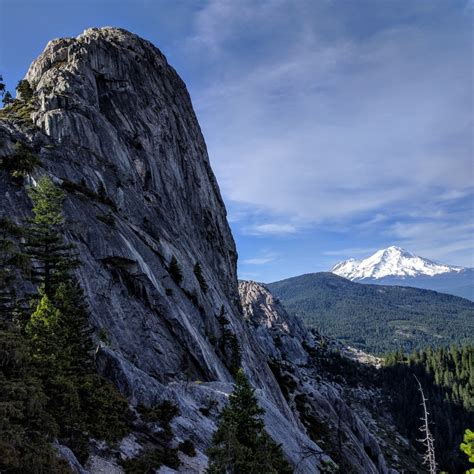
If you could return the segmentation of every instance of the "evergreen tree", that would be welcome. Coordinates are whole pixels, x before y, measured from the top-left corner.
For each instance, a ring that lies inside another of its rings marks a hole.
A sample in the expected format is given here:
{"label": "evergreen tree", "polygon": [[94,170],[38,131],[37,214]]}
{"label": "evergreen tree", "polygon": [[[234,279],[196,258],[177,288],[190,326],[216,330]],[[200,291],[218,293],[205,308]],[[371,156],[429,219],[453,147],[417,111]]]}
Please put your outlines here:
{"label": "evergreen tree", "polygon": [[[60,232],[63,220],[61,208],[64,197],[48,178],[42,178],[35,189],[30,191],[34,206],[34,218],[29,221],[27,248],[35,259],[37,270],[34,275],[39,285],[39,295],[28,315],[28,322],[20,325],[18,319],[13,317],[18,305],[14,288],[17,284],[15,277],[26,266],[18,242],[25,231],[6,219],[0,219],[0,473],[20,474],[71,473],[67,462],[59,459],[51,444],[56,439],[71,448],[81,462],[87,458],[89,438],[111,441],[122,437],[128,430],[128,404],[108,382],[96,373],[92,356],[92,344],[87,310],[82,292],[70,270],[78,265],[70,251],[71,247],[65,245]],[[50,249],[51,255],[47,255],[46,249]]]}
{"label": "evergreen tree", "polygon": [[17,303],[16,298],[15,284],[17,267],[23,260],[21,253],[16,242],[22,236],[22,230],[10,220],[5,218],[0,218],[0,318],[4,319],[11,317]]}
{"label": "evergreen tree", "polygon": [[235,474],[269,473],[291,473],[292,469],[283,456],[281,448],[269,437],[264,428],[263,416],[264,410],[259,407],[255,392],[245,376],[241,368],[237,373],[235,388],[229,398],[229,403],[222,411],[218,428],[214,434],[212,446],[208,451],[209,461],[208,474],[230,473]]}
{"label": "evergreen tree", "polygon": [[27,230],[26,253],[31,257],[35,264],[33,268],[33,277],[36,282],[42,283],[45,295],[52,298],[57,285],[67,279],[70,271],[78,266],[77,260],[71,257],[72,246],[64,243],[61,232],[64,221],[62,213],[62,205],[65,198],[65,193],[55,185],[49,177],[43,176],[38,181],[37,185],[28,189],[29,196],[33,203],[33,217]]}
{"label": "evergreen tree", "polygon": [[170,275],[174,282],[179,286],[183,279],[182,271],[175,256],[173,255],[171,259],[168,267],[168,271]]}
{"label": "evergreen tree", "polygon": [[25,330],[32,349],[32,358],[37,372],[43,381],[48,400],[47,408],[59,426],[59,439],[69,446],[82,461],[87,457],[89,437],[111,440],[123,435],[127,430],[127,403],[106,381],[96,374],[92,353],[93,347],[87,309],[82,291],[71,271],[78,266],[78,262],[71,252],[73,247],[64,243],[61,232],[63,223],[62,208],[64,193],[54,185],[49,178],[43,176],[29,193],[33,203],[33,214],[28,231],[27,249],[37,265],[34,277],[39,284],[39,298]]}
{"label": "evergreen tree", "polygon": [[19,269],[20,260],[17,246],[12,238],[21,235],[21,230],[7,219],[1,219],[0,224],[0,378],[0,472],[13,473],[42,473],[47,472],[56,473],[69,472],[66,464],[59,461],[50,443],[57,434],[57,425],[46,409],[47,397],[35,366],[33,366],[31,349],[28,341],[17,322],[18,303],[15,288],[16,280],[15,276]]}
{"label": "evergreen tree", "polygon": [[206,293],[208,290],[208,286],[202,273],[202,269],[200,263],[196,262],[193,269],[194,273],[199,284],[203,292]]}
{"label": "evergreen tree", "polygon": [[7,106],[13,103],[14,101],[14,100],[10,92],[8,91],[7,90],[3,96],[2,101],[2,102],[4,106]]}
{"label": "evergreen tree", "polygon": [[33,91],[28,80],[24,79],[19,81],[17,86],[16,89],[19,96],[21,100],[27,102],[32,99],[33,95]]}
{"label": "evergreen tree", "polygon": [[0,352],[2,359],[0,366],[0,472],[4,473],[19,474],[27,473],[38,474],[48,473],[55,474],[70,472],[68,465],[65,461],[59,460],[51,444],[58,431],[58,427],[54,419],[46,410],[47,398],[42,385],[30,361],[30,353],[27,341],[13,323],[0,322]]}

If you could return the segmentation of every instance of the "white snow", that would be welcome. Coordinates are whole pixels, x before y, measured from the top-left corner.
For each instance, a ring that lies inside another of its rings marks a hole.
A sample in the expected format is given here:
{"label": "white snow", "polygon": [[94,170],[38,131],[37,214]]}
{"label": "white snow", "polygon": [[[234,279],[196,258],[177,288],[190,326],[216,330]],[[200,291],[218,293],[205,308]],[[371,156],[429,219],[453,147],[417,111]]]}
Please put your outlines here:
{"label": "white snow", "polygon": [[350,259],[339,263],[332,268],[331,272],[335,274],[351,280],[374,279],[379,279],[385,277],[401,277],[432,276],[444,273],[463,271],[464,267],[452,266],[438,263],[415,255],[399,247],[391,246],[387,248],[379,250],[369,257],[365,259],[361,260]]}

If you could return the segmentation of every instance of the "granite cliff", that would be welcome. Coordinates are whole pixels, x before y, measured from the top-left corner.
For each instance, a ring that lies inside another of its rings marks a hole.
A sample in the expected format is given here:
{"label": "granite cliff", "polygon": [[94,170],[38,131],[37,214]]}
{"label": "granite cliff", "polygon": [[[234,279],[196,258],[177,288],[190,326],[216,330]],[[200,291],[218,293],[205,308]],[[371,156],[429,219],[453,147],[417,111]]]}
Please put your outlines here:
{"label": "granite cliff", "polygon": [[[119,389],[132,405],[151,406],[161,400],[171,399],[179,406],[181,414],[172,424],[175,441],[190,438],[198,449],[195,457],[182,456],[182,472],[203,472],[207,463],[205,453],[216,425],[218,412],[231,390],[236,361],[242,365],[264,408],[267,431],[281,446],[298,473],[317,473],[332,460],[360,473],[384,473],[392,471],[375,437],[342,397],[340,389],[324,381],[312,365],[311,353],[322,341],[288,316],[265,288],[253,282],[242,282],[239,289],[236,273],[237,253],[217,183],[211,169],[205,143],[184,83],[155,46],[133,34],[117,28],[92,28],[75,38],[52,40],[25,75],[34,92],[26,116],[4,115],[0,123],[0,159],[13,155],[17,141],[25,144],[36,152],[41,162],[21,184],[4,171],[0,172],[0,213],[20,222],[30,214],[31,204],[25,191],[25,183],[34,184],[41,175],[47,174],[68,193],[64,211],[67,222],[67,239],[75,245],[82,265],[76,273],[86,295],[97,344],[96,361],[98,370]],[[65,446],[58,447],[63,456],[69,459],[77,472],[122,472],[117,459],[134,456],[141,449],[132,432],[116,449],[95,445],[87,465],[80,466]],[[328,433],[324,446],[311,430],[311,420],[323,426]],[[331,432],[336,427],[345,444],[333,450]],[[173,277],[169,264],[174,260],[181,270],[182,278]],[[290,394],[281,381],[291,377]],[[228,343],[229,333],[238,347]]]}

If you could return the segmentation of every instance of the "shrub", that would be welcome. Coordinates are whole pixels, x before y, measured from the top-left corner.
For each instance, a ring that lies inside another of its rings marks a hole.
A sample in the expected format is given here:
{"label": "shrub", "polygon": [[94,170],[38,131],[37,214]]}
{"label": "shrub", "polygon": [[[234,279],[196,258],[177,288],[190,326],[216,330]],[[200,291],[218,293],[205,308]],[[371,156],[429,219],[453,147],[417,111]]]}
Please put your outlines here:
{"label": "shrub", "polygon": [[15,145],[15,152],[11,155],[7,156],[3,158],[0,166],[7,171],[16,180],[23,183],[23,178],[32,172],[40,163],[38,156],[32,151],[32,149],[22,142],[17,142]]}
{"label": "shrub", "polygon": [[175,449],[160,446],[160,447],[151,448],[146,450],[137,457],[130,459],[121,462],[126,474],[152,474],[162,466],[165,465],[174,469],[178,469],[180,462]]}
{"label": "shrub", "polygon": [[148,422],[158,422],[162,425],[169,425],[173,418],[180,415],[180,411],[178,406],[170,400],[165,400],[157,405],[153,407],[146,407],[142,405],[138,406],[138,411],[144,420]]}
{"label": "shrub", "polygon": [[10,120],[19,122],[22,125],[28,128],[33,128],[33,123],[31,119],[31,113],[35,110],[30,102],[26,102],[19,100],[11,100],[8,104],[4,103],[5,107],[2,109],[0,109],[0,119]]}
{"label": "shrub", "polygon": [[104,214],[100,214],[96,215],[96,218],[105,224],[111,227],[114,227],[115,225],[115,218],[113,214],[109,212],[110,213]]}
{"label": "shrub", "polygon": [[[115,203],[111,197],[103,193],[96,192],[87,187],[85,180],[82,178],[79,183],[64,179],[61,186],[64,190],[71,192],[78,192],[86,196],[95,201],[100,202],[109,206],[115,211],[117,207]],[[98,190],[100,192],[100,185]]]}
{"label": "shrub", "polygon": [[196,456],[196,452],[194,443],[190,440],[188,439],[180,443],[178,449],[186,455],[190,457],[192,457]]}

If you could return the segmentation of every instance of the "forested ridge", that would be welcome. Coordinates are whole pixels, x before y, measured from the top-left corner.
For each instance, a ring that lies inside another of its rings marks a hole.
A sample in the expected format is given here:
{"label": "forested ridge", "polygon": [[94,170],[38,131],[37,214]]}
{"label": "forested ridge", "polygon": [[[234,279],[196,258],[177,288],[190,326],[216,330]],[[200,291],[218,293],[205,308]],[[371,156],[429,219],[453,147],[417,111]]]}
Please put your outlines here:
{"label": "forested ridge", "polygon": [[406,287],[373,285],[355,283],[330,273],[314,273],[288,279],[266,285],[275,296],[279,298],[289,313],[296,315],[309,327],[315,328],[323,334],[373,354],[381,355],[401,347],[406,351],[418,350],[429,346],[440,347],[452,344],[472,344],[474,336],[474,303],[465,299],[432,291]]}
{"label": "forested ridge", "polygon": [[389,396],[391,412],[400,431],[404,435],[422,451],[419,441],[421,435],[419,430],[422,411],[415,375],[419,380],[428,399],[428,408],[432,431],[435,441],[435,450],[439,468],[450,473],[463,472],[471,467],[459,449],[465,429],[474,427],[474,346],[468,345],[461,347],[452,346],[448,348],[428,349],[405,354],[401,350],[387,355],[381,374],[383,386]]}
{"label": "forested ridge", "polygon": [[[470,345],[415,351],[409,354],[399,350],[386,355],[382,366],[378,368],[351,360],[335,351],[321,348],[314,351],[313,360],[327,379],[354,388],[378,392],[377,401],[369,399],[370,410],[378,416],[389,413],[397,432],[406,437],[422,457],[426,449],[420,441],[423,411],[417,378],[420,383],[427,401],[429,425],[434,437],[436,459],[439,471],[444,471],[451,474],[462,473],[473,467],[460,449],[465,430],[474,427],[474,347]],[[409,458],[413,465],[413,472],[419,472],[415,466],[416,460]]]}

